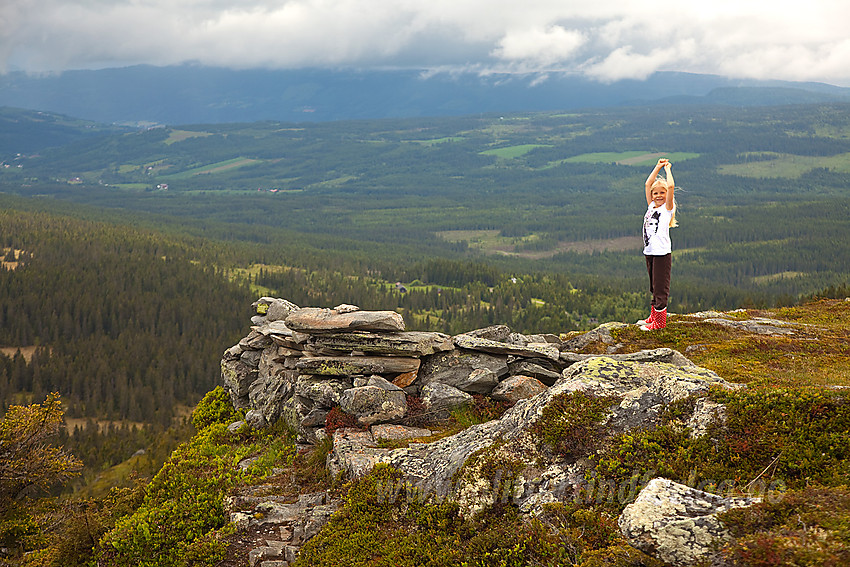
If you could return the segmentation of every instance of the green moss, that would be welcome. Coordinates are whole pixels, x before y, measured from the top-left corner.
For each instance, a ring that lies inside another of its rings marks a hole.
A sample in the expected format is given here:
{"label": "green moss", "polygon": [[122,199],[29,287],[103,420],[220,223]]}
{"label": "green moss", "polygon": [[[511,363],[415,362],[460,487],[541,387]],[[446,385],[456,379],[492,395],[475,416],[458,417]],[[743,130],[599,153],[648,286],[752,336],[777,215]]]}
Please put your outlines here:
{"label": "green moss", "polygon": [[455,486],[464,481],[474,484],[481,480],[485,481],[492,491],[490,495],[492,501],[506,500],[506,496],[511,495],[520,474],[529,464],[504,450],[507,443],[501,438],[497,438],[494,443],[475,452],[469,456],[461,467],[456,471],[451,480],[451,484]]}
{"label": "green moss", "polygon": [[613,396],[599,397],[582,392],[570,392],[554,397],[544,409],[540,418],[530,429],[531,433],[543,444],[548,447],[556,454],[566,458],[576,458],[584,455],[605,433],[604,422],[611,407],[619,402],[619,398]]}

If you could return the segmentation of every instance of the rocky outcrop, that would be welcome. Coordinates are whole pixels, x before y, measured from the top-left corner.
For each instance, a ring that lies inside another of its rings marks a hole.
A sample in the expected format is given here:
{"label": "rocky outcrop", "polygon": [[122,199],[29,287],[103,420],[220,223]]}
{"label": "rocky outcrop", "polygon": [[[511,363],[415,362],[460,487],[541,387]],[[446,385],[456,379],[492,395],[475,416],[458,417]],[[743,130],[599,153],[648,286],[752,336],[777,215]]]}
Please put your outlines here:
{"label": "rocky outcrop", "polygon": [[725,313],[714,311],[699,312],[686,315],[687,318],[699,319],[707,323],[739,330],[749,333],[764,335],[793,335],[806,326],[798,323],[793,323],[772,318],[756,317],[736,318],[735,313],[745,313],[744,309]]}
{"label": "rocky outcrop", "polygon": [[[728,388],[737,388],[710,371],[690,364],[682,365],[659,362],[642,362],[597,356],[572,365],[553,386],[531,397],[520,400],[499,419],[471,427],[451,437],[390,452],[382,460],[404,472],[409,482],[424,493],[461,501],[471,510],[479,509],[505,497],[505,489],[510,491],[510,499],[524,511],[534,513],[543,503],[568,499],[586,487],[587,462],[581,455],[565,460],[553,455],[535,438],[534,425],[556,397],[575,393],[612,400],[605,422],[606,436],[653,424],[666,405],[689,396],[707,392],[712,385]],[[495,480],[503,483],[509,476],[506,468],[500,479],[482,479],[473,475],[459,474],[467,460],[475,454],[497,446],[500,461],[511,464],[511,487],[493,485]],[[486,491],[476,486],[483,481],[490,486]],[[646,353],[631,358],[651,357]]]}
{"label": "rocky outcrop", "polygon": [[[666,347],[621,355],[612,332],[623,324],[608,324],[563,342],[552,335],[520,335],[501,325],[450,337],[440,333],[406,332],[400,316],[392,312],[363,312],[348,304],[332,309],[300,308],[285,300],[260,298],[250,334],[223,354],[221,379],[236,407],[249,410],[245,420],[257,427],[283,419],[296,430],[300,443],[314,443],[326,437],[325,423],[334,407],[354,417],[360,428],[336,429],[327,465],[333,474],[358,479],[379,463],[387,463],[402,472],[405,484],[425,498],[451,498],[468,514],[499,501],[511,501],[525,514],[540,514],[544,504],[582,498],[634,500],[637,487],[651,478],[622,487],[607,486],[605,479],[588,480],[592,473],[588,458],[610,436],[655,424],[666,405],[690,396],[698,397],[693,414],[684,419],[694,436],[704,435],[725,420],[725,408],[701,398],[711,386],[738,388]],[[623,533],[637,546],[672,562],[703,555],[703,543],[722,541],[725,535],[714,523],[714,510],[747,503],[691,494],[659,496],[644,490],[621,522]],[[607,403],[595,442],[564,455],[556,453],[541,440],[537,425],[550,405],[569,396]],[[425,443],[432,431],[405,426],[413,397],[431,419],[445,418],[458,407],[471,403],[475,396],[487,396],[513,405],[501,418],[467,428],[456,435]],[[594,341],[609,345],[607,356],[590,355],[574,352]],[[243,515],[235,504],[230,518],[237,523],[256,522],[260,516]],[[390,449],[382,439],[413,439],[406,448]],[[646,519],[647,502],[655,502],[659,519]],[[255,553],[261,558],[275,554],[276,544]],[[282,540],[282,558],[295,545]],[[692,551],[672,550],[675,533],[681,546]],[[289,512],[277,510],[261,517],[282,517]],[[653,490],[664,483],[650,483]],[[656,534],[649,527],[662,526]],[[714,508],[695,502],[711,502]]]}
{"label": "rocky outcrop", "polygon": [[621,532],[630,544],[644,552],[674,566],[685,567],[709,562],[722,544],[732,539],[716,515],[733,508],[749,506],[762,501],[757,498],[739,498],[723,497],[691,488],[662,478],[656,478],[649,482],[641,491],[636,500],[625,508],[618,521]]}

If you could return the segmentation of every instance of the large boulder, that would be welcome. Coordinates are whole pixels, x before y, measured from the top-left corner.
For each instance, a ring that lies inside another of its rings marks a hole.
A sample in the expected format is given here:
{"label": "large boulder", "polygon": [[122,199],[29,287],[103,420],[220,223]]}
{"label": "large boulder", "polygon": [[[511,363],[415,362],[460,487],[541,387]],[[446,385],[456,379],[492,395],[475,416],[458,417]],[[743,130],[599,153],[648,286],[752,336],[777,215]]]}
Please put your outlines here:
{"label": "large boulder", "polygon": [[631,545],[665,562],[678,567],[687,567],[697,564],[708,564],[722,544],[732,539],[730,535],[716,516],[732,508],[749,506],[762,501],[758,498],[724,497],[688,487],[663,478],[656,478],[649,482],[639,494],[636,500],[625,508],[618,521],[621,532]]}

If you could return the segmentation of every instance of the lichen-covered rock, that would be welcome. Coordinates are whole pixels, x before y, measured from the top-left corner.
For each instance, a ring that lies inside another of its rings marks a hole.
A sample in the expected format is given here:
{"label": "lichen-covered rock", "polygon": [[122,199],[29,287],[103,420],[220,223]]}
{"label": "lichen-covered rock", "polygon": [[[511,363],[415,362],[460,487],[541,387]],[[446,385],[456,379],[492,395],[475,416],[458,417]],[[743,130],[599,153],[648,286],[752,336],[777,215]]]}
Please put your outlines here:
{"label": "lichen-covered rock", "polygon": [[691,431],[691,437],[696,438],[701,437],[707,434],[709,427],[713,424],[724,425],[726,418],[726,407],[722,404],[714,402],[706,398],[699,398],[696,403],[694,411],[687,424]]}
{"label": "lichen-covered rock", "polygon": [[424,428],[411,427],[397,424],[377,424],[369,428],[375,440],[393,440],[393,441],[414,439],[418,438],[427,437],[432,435],[432,431]]}
{"label": "lichen-covered rock", "polygon": [[233,406],[238,409],[245,409],[250,407],[249,394],[250,385],[258,378],[258,370],[256,366],[251,367],[240,358],[235,360],[228,360],[222,359],[221,364],[221,378],[223,387],[227,390],[230,395]]}
{"label": "lichen-covered rock", "polygon": [[[711,371],[691,365],[679,366],[673,364],[620,361],[607,357],[594,357],[578,363],[564,371],[564,377],[551,387],[533,397],[520,400],[499,419],[473,426],[455,435],[430,443],[413,445],[404,449],[397,449],[388,455],[388,463],[402,471],[409,482],[425,493],[441,496],[451,496],[469,488],[463,483],[453,485],[452,480],[469,457],[477,451],[485,450],[497,443],[504,454],[514,453],[520,461],[535,462],[539,470],[518,471],[516,479],[524,479],[519,490],[511,494],[512,501],[523,509],[539,509],[540,504],[571,494],[585,481],[580,456],[566,461],[540,450],[531,429],[555,397],[578,392],[600,397],[611,397],[615,400],[605,420],[607,436],[651,424],[665,405],[694,393],[706,392],[712,384],[730,388],[735,386],[724,381]],[[538,478],[557,479],[547,483],[531,481]],[[469,483],[478,486],[472,478]]]}
{"label": "lichen-covered rock", "polygon": [[399,374],[417,371],[420,366],[420,360],[416,358],[402,357],[335,356],[337,357],[301,357],[296,364],[296,368],[303,373],[328,376],[344,376],[382,374]]}
{"label": "lichen-covered rock", "polygon": [[378,448],[377,444],[371,432],[348,428],[336,430],[333,435],[333,451],[328,455],[326,466],[333,476],[343,475],[347,478],[353,479],[360,478],[372,470],[377,463],[385,461],[391,450]]}
{"label": "lichen-covered rock", "polygon": [[688,487],[663,478],[656,478],[649,482],[639,494],[636,500],[625,508],[618,521],[621,532],[630,544],[644,552],[672,565],[684,567],[711,560],[719,545],[731,538],[716,515],[736,507],[750,506],[761,500],[756,498],[727,498]]}
{"label": "lichen-covered rock", "polygon": [[293,395],[298,374],[293,370],[283,370],[272,374],[268,372],[260,372],[258,378],[250,384],[248,394],[249,406],[260,412],[269,424],[275,423],[281,415],[284,402]]}
{"label": "lichen-covered rock", "polygon": [[352,387],[352,381],[346,378],[339,378],[331,379],[309,375],[299,375],[295,385],[295,395],[299,397],[308,399],[325,408],[329,409],[336,405],[339,405],[341,397],[346,390]]}
{"label": "lichen-covered rock", "polygon": [[575,364],[564,371],[564,388],[571,391],[579,391],[598,396],[618,395],[623,399],[615,410],[608,425],[613,431],[623,431],[652,423],[667,405],[692,395],[707,393],[712,384],[731,389],[741,387],[725,381],[712,371],[689,364],[683,366],[667,363],[649,363],[620,360],[607,356],[597,356]]}
{"label": "lichen-covered rock", "polygon": [[269,297],[262,297],[256,301],[252,305],[256,318],[262,323],[266,323],[274,321],[283,320],[292,312],[299,309],[297,305],[285,299]]}
{"label": "lichen-covered rock", "polygon": [[608,322],[600,325],[594,329],[588,332],[565,341],[562,346],[561,350],[570,351],[577,351],[582,349],[592,343],[598,341],[607,344],[613,344],[617,341],[611,334],[613,330],[624,328],[628,326],[627,324],[618,322]]}

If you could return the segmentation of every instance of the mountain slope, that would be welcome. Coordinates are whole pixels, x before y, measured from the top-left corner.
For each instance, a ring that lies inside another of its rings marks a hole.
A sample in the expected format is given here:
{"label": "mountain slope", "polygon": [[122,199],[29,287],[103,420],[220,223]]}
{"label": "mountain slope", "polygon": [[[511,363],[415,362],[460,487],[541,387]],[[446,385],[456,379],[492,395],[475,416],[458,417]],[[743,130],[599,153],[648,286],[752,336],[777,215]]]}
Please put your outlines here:
{"label": "mountain slope", "polygon": [[[107,123],[164,124],[210,123],[273,120],[301,122],[399,117],[435,116],[609,107],[683,96],[688,103],[716,104],[777,104],[775,87],[785,88],[784,103],[843,101],[850,99],[850,89],[815,83],[737,80],[717,76],[680,73],[657,73],[647,81],[627,80],[606,84],[575,76],[430,74],[419,71],[295,70],[235,70],[184,65],[165,67],[141,66],[111,69],[70,71],[57,75],[32,77],[18,71],[0,76],[0,105],[52,111]],[[734,89],[747,87],[746,96],[710,94],[714,89]]]}

